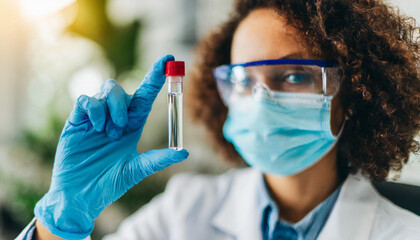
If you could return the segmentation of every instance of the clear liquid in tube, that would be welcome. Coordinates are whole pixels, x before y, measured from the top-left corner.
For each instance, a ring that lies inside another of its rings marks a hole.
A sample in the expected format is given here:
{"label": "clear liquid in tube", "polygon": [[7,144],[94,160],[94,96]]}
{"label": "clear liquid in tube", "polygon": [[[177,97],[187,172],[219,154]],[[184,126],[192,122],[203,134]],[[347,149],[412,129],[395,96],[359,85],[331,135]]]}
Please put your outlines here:
{"label": "clear liquid in tube", "polygon": [[182,119],[183,111],[183,102],[182,83],[168,83],[171,85],[180,85],[178,86],[169,86],[169,89],[178,90],[176,91],[168,91],[168,113],[169,117],[168,119],[169,141],[169,147],[176,150],[180,150],[183,149],[183,133],[182,135],[183,129]]}

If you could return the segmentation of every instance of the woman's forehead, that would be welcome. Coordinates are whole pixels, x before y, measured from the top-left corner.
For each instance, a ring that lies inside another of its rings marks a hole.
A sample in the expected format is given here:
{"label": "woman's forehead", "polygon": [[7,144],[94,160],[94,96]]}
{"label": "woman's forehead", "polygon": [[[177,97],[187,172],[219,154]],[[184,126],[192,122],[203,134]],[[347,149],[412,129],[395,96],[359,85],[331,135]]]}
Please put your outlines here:
{"label": "woman's forehead", "polygon": [[309,52],[305,46],[303,41],[300,40],[300,34],[297,29],[287,24],[286,19],[280,16],[272,9],[262,8],[253,11],[240,23],[235,32],[233,38],[231,52],[231,59],[232,63],[238,63],[270,59],[285,58],[291,58],[288,56],[292,56],[295,58],[311,58]]}

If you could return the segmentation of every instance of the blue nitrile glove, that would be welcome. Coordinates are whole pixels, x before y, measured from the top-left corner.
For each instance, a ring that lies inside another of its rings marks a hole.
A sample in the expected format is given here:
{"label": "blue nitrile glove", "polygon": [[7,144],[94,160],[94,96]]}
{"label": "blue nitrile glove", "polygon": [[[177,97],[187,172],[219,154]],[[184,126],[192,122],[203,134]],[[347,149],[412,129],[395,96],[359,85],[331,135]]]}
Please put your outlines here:
{"label": "blue nitrile glove", "polygon": [[168,55],[156,61],[133,96],[128,96],[119,84],[112,80],[106,81],[101,88],[101,92],[94,97],[82,96],[78,98],[73,111],[65,124],[56,152],[50,189],[36,205],[35,210],[35,217],[52,233],[65,239],[82,239],[86,237],[92,232],[95,220],[104,208],[119,198],[128,190],[144,178],[175,163],[182,161],[188,157],[188,152],[184,150],[177,151],[172,149],[151,150],[145,153],[139,154],[137,150],[137,144],[140,138],[142,130],[155,98],[165,82],[164,69],[166,61],[173,60],[173,56]]}

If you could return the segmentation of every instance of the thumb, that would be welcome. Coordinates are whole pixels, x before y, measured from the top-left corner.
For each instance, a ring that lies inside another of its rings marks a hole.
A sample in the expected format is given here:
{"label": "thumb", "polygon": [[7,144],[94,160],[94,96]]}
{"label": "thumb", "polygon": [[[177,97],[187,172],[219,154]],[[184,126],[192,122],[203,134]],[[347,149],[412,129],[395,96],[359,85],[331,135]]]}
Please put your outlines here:
{"label": "thumb", "polygon": [[135,158],[130,159],[128,165],[127,163],[123,171],[125,177],[128,177],[134,181],[133,185],[138,183],[144,178],[154,173],[164,169],[172,164],[180,162],[186,159],[189,155],[188,151],[184,149],[180,150],[176,150],[169,148],[164,149],[152,150],[133,157]]}

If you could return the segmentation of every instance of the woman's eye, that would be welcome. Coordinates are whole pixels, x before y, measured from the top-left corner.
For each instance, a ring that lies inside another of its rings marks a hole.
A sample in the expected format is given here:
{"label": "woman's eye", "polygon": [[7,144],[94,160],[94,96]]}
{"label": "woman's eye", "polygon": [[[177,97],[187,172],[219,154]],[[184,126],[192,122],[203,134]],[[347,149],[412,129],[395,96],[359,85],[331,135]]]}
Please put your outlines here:
{"label": "woman's eye", "polygon": [[310,77],[309,74],[303,73],[292,73],[294,74],[289,74],[284,77],[284,82],[290,83],[293,84],[304,84],[309,82],[310,81]]}

